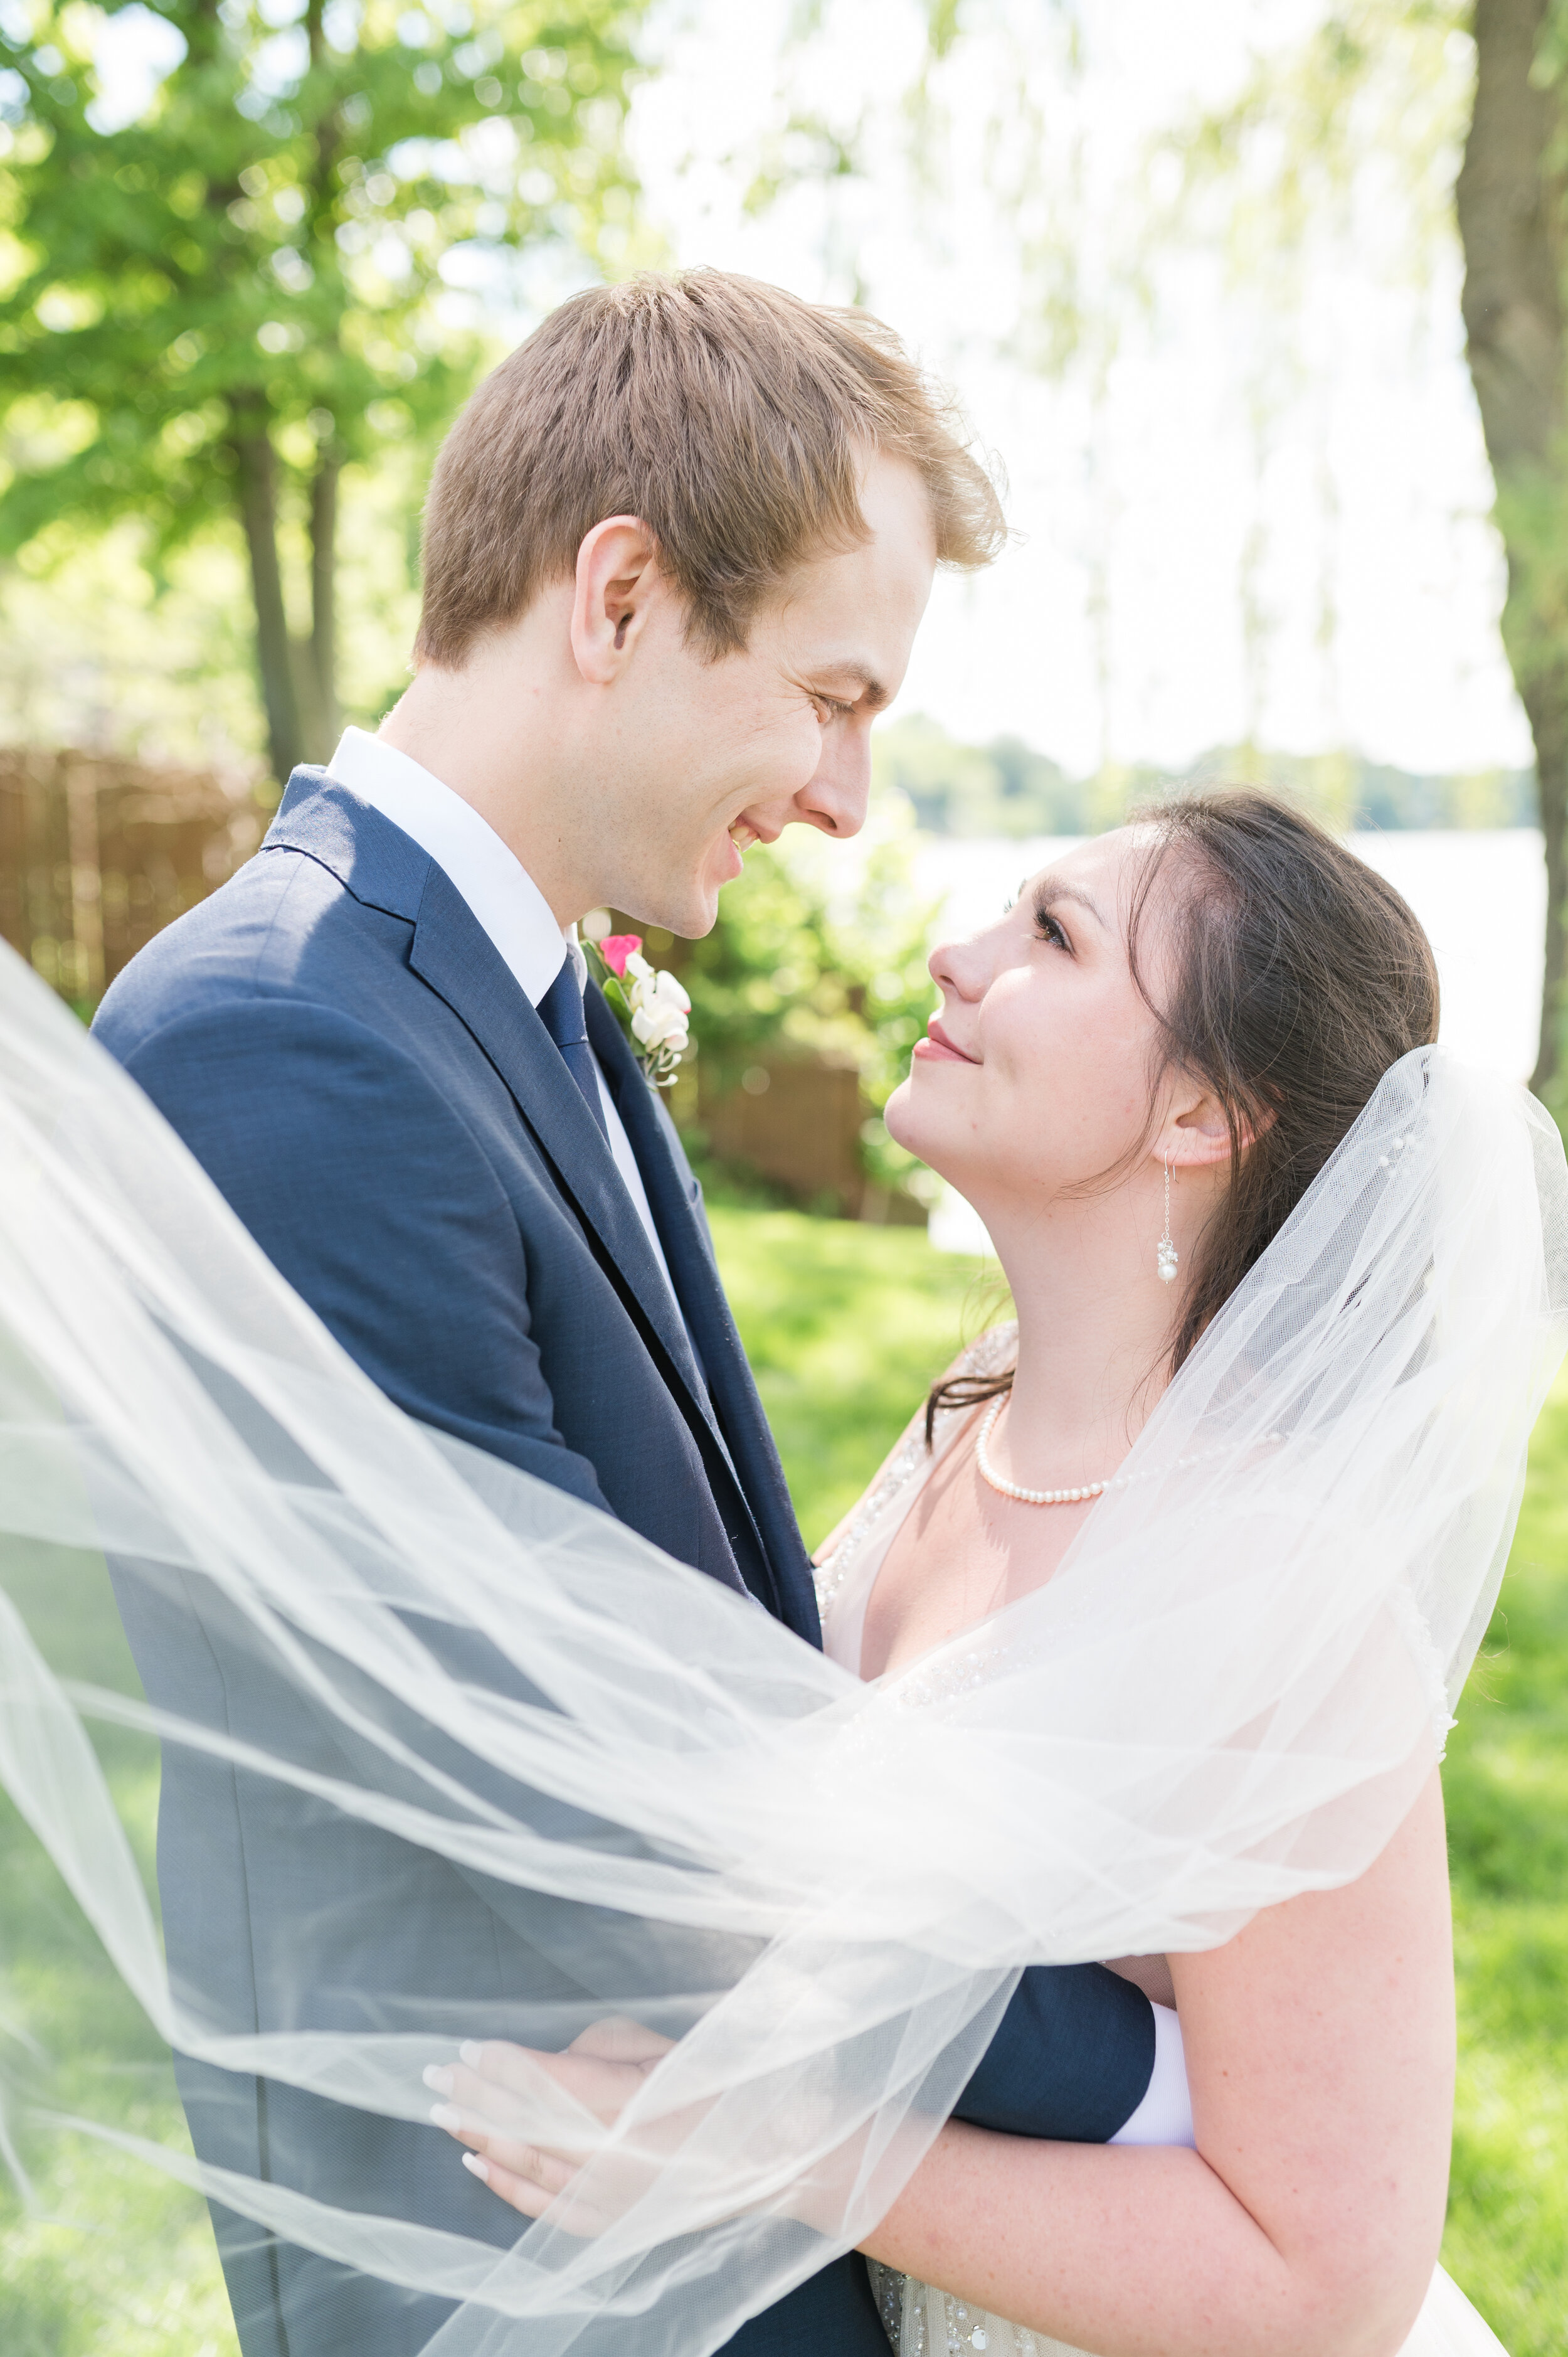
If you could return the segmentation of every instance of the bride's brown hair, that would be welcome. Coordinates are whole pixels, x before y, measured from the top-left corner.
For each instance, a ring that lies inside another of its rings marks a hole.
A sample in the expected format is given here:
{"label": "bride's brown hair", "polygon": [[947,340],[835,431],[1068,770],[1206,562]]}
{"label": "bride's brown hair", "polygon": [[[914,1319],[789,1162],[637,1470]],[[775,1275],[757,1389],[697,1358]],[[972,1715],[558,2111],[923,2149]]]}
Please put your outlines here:
{"label": "bride's brown hair", "polygon": [[[1230,1143],[1230,1182],[1193,1250],[1193,1273],[1168,1364],[1172,1374],[1266,1248],[1394,1063],[1437,1035],[1440,993],[1431,946],[1412,909],[1384,878],[1295,806],[1257,789],[1233,788],[1181,795],[1136,811],[1129,822],[1149,831],[1152,845],[1133,889],[1126,945],[1134,981],[1159,1025],[1149,1096],[1174,1067],[1213,1093],[1223,1110]],[[1165,1004],[1157,1002],[1138,963],[1139,932],[1160,878],[1168,877],[1171,985]],[[1012,1373],[951,1378],[932,1387],[925,1419],[929,1442],[937,1409],[973,1405],[1011,1388]]]}

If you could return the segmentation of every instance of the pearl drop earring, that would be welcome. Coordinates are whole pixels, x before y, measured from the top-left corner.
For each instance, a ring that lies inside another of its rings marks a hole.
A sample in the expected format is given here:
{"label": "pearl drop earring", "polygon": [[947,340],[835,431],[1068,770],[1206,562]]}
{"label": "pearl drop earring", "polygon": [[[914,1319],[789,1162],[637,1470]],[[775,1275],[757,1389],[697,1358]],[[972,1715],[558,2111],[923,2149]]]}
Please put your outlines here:
{"label": "pearl drop earring", "polygon": [[1161,1283],[1171,1284],[1176,1277],[1179,1257],[1176,1246],[1171,1233],[1171,1164],[1168,1153],[1164,1159],[1165,1190],[1165,1220],[1164,1232],[1156,1245],[1156,1271]]}

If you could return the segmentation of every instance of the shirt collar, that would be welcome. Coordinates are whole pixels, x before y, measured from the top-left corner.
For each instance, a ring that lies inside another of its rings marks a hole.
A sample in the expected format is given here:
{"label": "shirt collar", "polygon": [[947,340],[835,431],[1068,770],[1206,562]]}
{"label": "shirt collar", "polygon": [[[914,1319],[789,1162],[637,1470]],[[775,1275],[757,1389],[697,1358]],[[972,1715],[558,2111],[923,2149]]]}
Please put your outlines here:
{"label": "shirt collar", "polygon": [[377,810],[420,846],[443,869],[532,1004],[537,1005],[560,972],[564,953],[571,956],[580,986],[585,981],[586,965],[574,928],[562,930],[537,886],[506,845],[475,809],[421,764],[363,730],[350,726],[345,730],[326,772],[335,782]]}

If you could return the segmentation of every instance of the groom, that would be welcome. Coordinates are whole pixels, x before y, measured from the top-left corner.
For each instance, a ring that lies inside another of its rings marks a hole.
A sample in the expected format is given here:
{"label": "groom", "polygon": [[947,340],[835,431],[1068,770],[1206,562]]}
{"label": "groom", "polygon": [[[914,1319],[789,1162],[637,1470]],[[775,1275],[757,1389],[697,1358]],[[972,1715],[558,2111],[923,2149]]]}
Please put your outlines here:
{"label": "groom", "polygon": [[[937,565],[983,565],[1003,533],[993,490],[897,340],[875,322],[712,271],[585,293],[566,303],[478,389],[443,448],[429,497],[415,678],[376,737],[349,729],[327,770],[296,771],[258,857],[146,948],[105,997],[95,1029],[183,1137],[270,1258],[381,1388],[408,1414],[567,1490],[820,1642],[809,1564],[676,1135],[575,946],[575,921],[603,905],[688,937],[705,933],[747,847],[800,823],[847,838],[865,820],[871,720],[899,686]],[[401,1899],[392,1923],[352,1904],[379,1831],[324,1831],[306,1801],[269,1783],[166,1759],[158,1858],[171,1971],[211,2019],[262,2029],[395,2021],[406,1992],[502,2007],[525,1950],[483,1884],[423,1851],[394,1862]],[[505,2244],[518,2226],[433,2127],[380,2119],[285,2086],[184,2065],[182,2085],[202,2156],[346,2206]],[[1132,1985],[1093,1966],[1026,1975],[960,2111],[1019,2133],[1105,2140],[1144,2102],[1155,2050],[1151,2007]],[[245,2357],[414,2357],[447,2309],[337,2266],[214,2211]],[[199,1614],[126,1609],[147,1689],[262,1734],[267,1704]],[[863,2266],[845,2257],[741,2329],[736,2357],[886,2357]]]}

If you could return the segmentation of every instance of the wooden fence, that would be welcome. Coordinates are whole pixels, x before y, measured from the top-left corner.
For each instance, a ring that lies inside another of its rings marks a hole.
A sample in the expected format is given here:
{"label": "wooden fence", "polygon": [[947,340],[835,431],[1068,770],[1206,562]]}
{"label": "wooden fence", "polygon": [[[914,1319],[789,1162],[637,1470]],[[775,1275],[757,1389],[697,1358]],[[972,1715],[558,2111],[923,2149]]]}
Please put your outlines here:
{"label": "wooden fence", "polygon": [[859,1218],[866,1207],[867,1183],[860,1154],[860,1132],[866,1114],[856,1070],[813,1057],[763,1053],[742,1075],[739,1086],[717,1092],[702,1084],[708,1079],[699,1055],[700,1124],[717,1161],[750,1169],[803,1205]]}
{"label": "wooden fence", "polygon": [[44,979],[75,1004],[91,1006],[125,964],[162,927],[225,880],[259,845],[267,820],[251,798],[228,791],[213,775],[75,751],[0,748],[0,934],[27,958]]}

